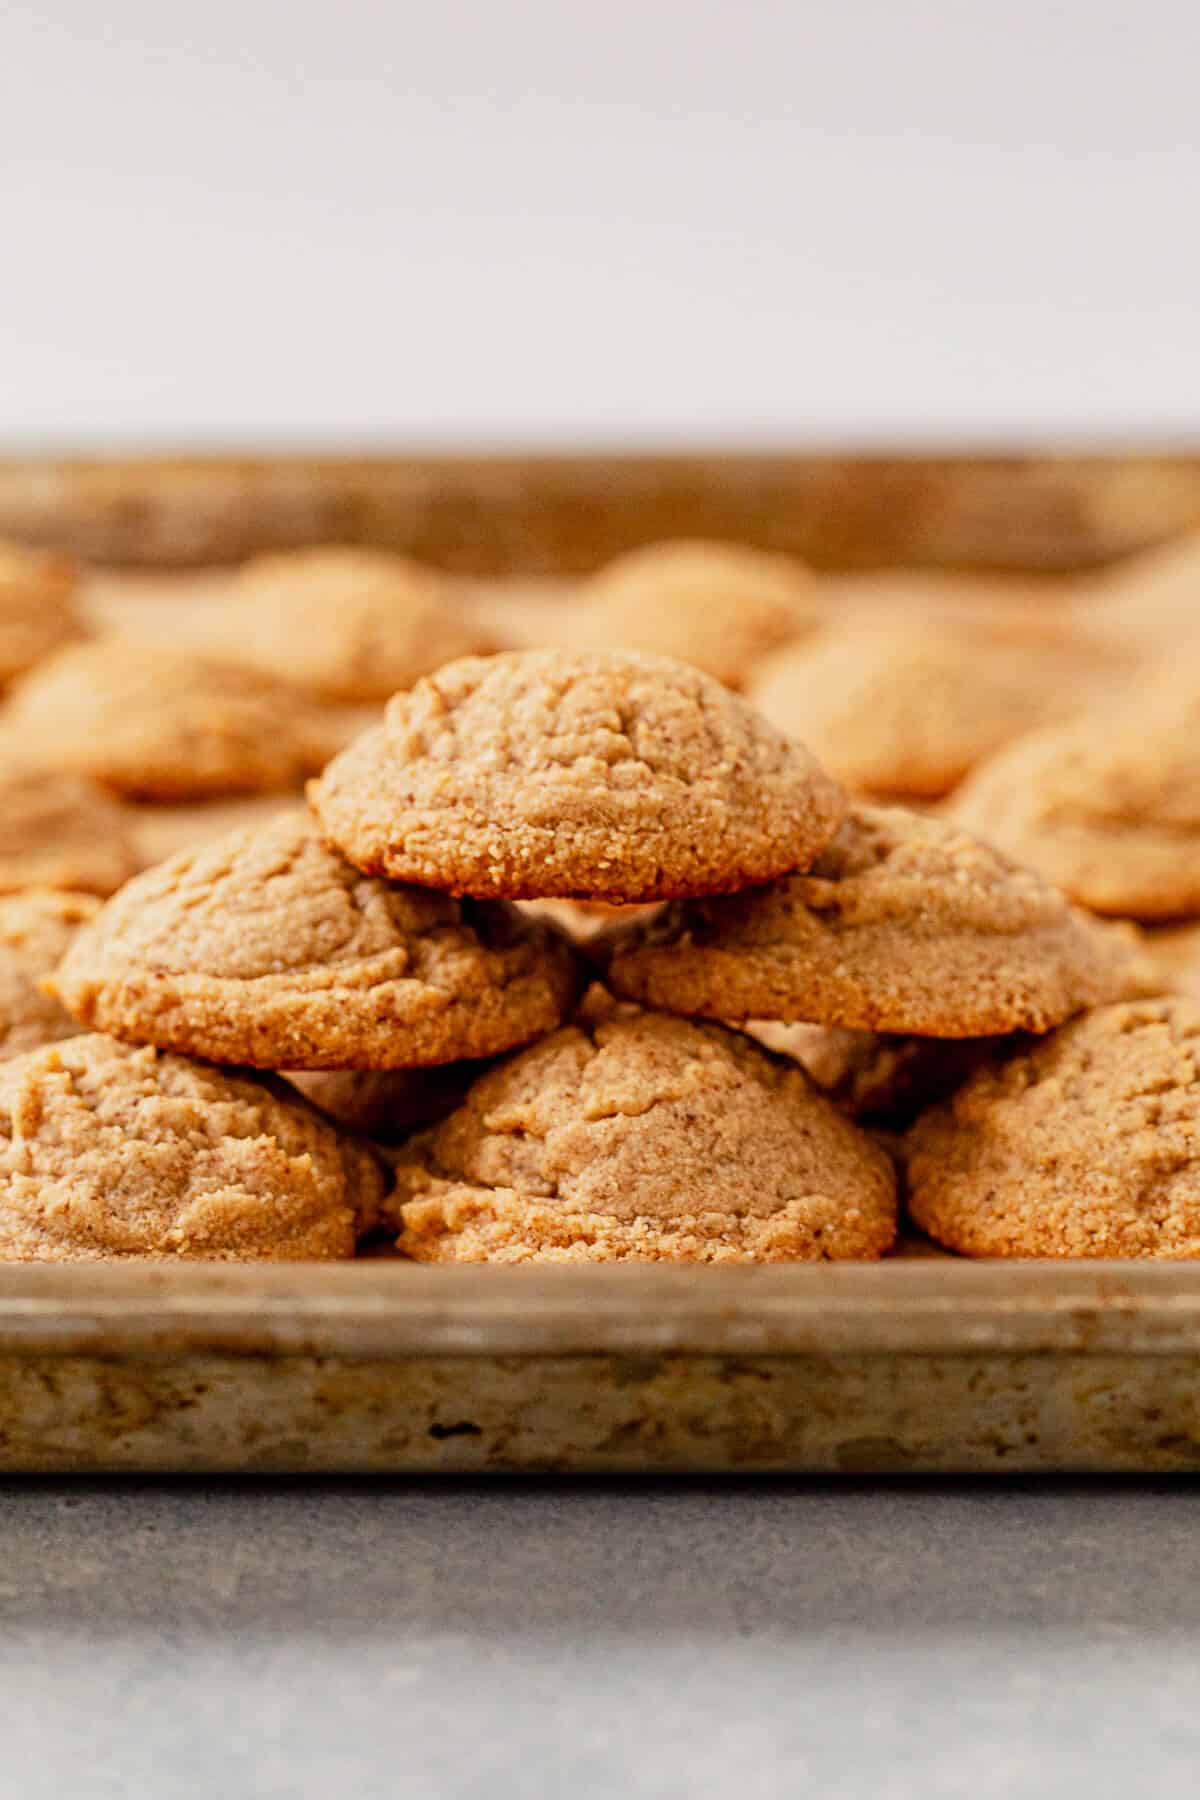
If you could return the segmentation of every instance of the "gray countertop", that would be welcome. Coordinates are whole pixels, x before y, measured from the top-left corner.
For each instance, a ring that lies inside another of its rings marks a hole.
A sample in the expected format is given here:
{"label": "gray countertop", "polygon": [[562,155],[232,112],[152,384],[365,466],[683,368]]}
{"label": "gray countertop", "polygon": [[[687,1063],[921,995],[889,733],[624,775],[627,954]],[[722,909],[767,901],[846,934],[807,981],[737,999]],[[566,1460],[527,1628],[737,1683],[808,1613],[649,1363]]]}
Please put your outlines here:
{"label": "gray countertop", "polygon": [[793,1792],[903,1800],[948,1796],[1195,1794],[1200,1736],[1200,1492],[1193,1483],[788,1484],[12,1483],[1,1485],[0,1646],[5,1719],[0,1792],[23,1800],[186,1796],[502,1798],[507,1795],[764,1797]]}

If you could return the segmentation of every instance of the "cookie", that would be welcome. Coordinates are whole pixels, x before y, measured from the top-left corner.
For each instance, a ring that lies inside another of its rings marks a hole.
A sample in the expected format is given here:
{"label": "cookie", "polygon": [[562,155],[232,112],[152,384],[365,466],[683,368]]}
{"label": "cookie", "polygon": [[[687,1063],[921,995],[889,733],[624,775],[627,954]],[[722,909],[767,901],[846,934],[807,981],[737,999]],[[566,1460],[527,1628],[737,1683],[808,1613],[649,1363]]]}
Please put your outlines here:
{"label": "cookie", "polygon": [[1147,952],[1161,973],[1163,987],[1170,991],[1179,991],[1200,1001],[1200,921],[1182,925],[1164,927],[1145,934]]}
{"label": "cookie", "polygon": [[576,646],[606,649],[624,648],[664,655],[695,665],[730,687],[741,687],[758,660],[815,627],[824,614],[817,601],[818,585],[808,568],[791,558],[727,543],[683,540],[657,543],[620,555],[582,585],[567,616]]}
{"label": "cookie", "polygon": [[400,1143],[418,1129],[439,1120],[460,1102],[467,1087],[487,1067],[488,1063],[458,1062],[435,1067],[399,1070],[353,1070],[285,1071],[286,1078],[312,1105],[343,1128],[385,1144]]}
{"label": "cookie", "polygon": [[383,701],[447,661],[487,647],[450,579],[404,557],[377,550],[333,546],[262,556],[244,565],[234,578],[230,599],[222,609],[219,640],[228,655],[322,699],[353,702]]}
{"label": "cookie", "polygon": [[77,1022],[50,996],[38,984],[56,968],[80,927],[93,918],[101,902],[92,895],[37,888],[0,897],[0,1061],[49,1043],[79,1034]]}
{"label": "cookie", "polygon": [[1200,1257],[1200,1006],[1182,997],[1113,1005],[1093,1010],[995,1066],[982,1067],[948,1102],[921,1116],[907,1141],[909,1204],[917,1224],[947,1248],[980,1257]]}
{"label": "cookie", "polygon": [[410,1067],[491,1055],[555,1027],[571,1005],[576,987],[573,958],[566,944],[500,904],[457,902],[448,896],[365,877],[321,842],[307,816],[291,814],[170,859],[128,884],[79,937],[52,981],[54,992],[81,1022],[121,1038],[223,1062],[269,1069]]}
{"label": "cookie", "polygon": [[1107,933],[1041,880],[952,823],[898,809],[858,804],[811,870],[741,894],[675,905],[612,949],[607,978],[617,993],[667,1010],[727,1020],[764,1019],[825,1024],[882,1032],[960,1038],[1046,1030],[1074,1012],[1114,997],[1128,979],[1132,950],[1124,935]]}
{"label": "cookie", "polygon": [[1012,1047],[1013,1036],[949,1039],[881,1034],[832,1026],[755,1021],[744,1027],[749,1035],[775,1053],[792,1057],[831,1100],[851,1117],[878,1129],[903,1130],[921,1111],[954,1091],[976,1068]]}
{"label": "cookie", "polygon": [[473,1085],[460,1108],[402,1153],[386,1215],[398,1219],[402,1254],[423,1262],[575,1262],[632,1261],[737,1262],[878,1258],[892,1245],[896,1223],[894,1171],[886,1155],[815,1090],[801,1069],[765,1053],[739,1033],[623,1008],[593,1021],[585,1017],[501,1063]]}
{"label": "cookie", "polygon": [[1079,615],[1091,630],[1099,630],[1154,658],[1189,643],[1194,647],[1200,639],[1200,529],[1193,529],[1131,556],[1077,585],[1080,596]]}
{"label": "cookie", "polygon": [[1098,913],[1150,922],[1200,914],[1200,677],[1182,679],[1186,672],[1140,686],[1135,699],[1020,740],[977,772],[953,800],[954,817],[1041,873],[1078,903]]}
{"label": "cookie", "polygon": [[350,860],[369,872],[480,897],[589,899],[620,903],[735,889],[809,863],[841,822],[843,795],[801,746],[791,743],[708,675],[668,659],[632,653],[534,651],[460,660],[391,701],[382,728],[366,734],[333,762],[309,792],[325,832]]}
{"label": "cookie", "polygon": [[19,682],[0,722],[4,742],[44,766],[86,775],[130,797],[172,801],[293,787],[321,766],[331,746],[319,713],[292,690],[241,668],[165,648],[103,640],[66,648]]}
{"label": "cookie", "polygon": [[0,539],[0,685],[5,685],[84,631],[74,599],[77,577],[73,563],[59,556]]}
{"label": "cookie", "polygon": [[138,869],[140,862],[124,811],[115,800],[95,783],[82,776],[34,768],[0,758],[0,892],[12,892],[36,885],[109,896]]}
{"label": "cookie", "polygon": [[312,1260],[350,1257],[358,1228],[374,1222],[383,1188],[381,1169],[367,1148],[342,1135],[282,1084],[234,1074],[93,1034],[40,1048],[0,1065],[0,1259],[66,1261],[126,1257],[188,1257],[227,1260]]}
{"label": "cookie", "polygon": [[947,614],[926,620],[872,615],[831,629],[762,663],[748,686],[747,697],[774,725],[801,738],[830,772],[854,791],[883,798],[936,799],[952,791],[968,772],[1014,738],[1094,702],[1128,672],[1128,661],[1110,646],[987,616],[972,624]]}

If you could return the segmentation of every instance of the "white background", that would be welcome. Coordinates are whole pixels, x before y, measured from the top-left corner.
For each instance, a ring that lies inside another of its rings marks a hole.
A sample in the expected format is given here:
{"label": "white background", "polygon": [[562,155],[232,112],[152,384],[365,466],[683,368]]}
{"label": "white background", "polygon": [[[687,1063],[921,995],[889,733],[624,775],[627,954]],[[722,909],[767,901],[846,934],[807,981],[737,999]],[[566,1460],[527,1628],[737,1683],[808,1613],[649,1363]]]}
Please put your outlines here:
{"label": "white background", "polygon": [[986,440],[1200,436],[1200,0],[602,0],[420,0],[5,0],[0,10],[0,438],[8,445],[262,442],[457,443]]}

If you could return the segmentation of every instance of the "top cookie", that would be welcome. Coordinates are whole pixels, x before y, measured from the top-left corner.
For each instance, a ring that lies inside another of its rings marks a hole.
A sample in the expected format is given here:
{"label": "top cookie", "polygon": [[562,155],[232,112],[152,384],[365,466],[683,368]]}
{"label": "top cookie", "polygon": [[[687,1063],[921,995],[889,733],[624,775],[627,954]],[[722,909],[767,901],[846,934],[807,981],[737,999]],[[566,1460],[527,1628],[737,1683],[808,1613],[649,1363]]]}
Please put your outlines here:
{"label": "top cookie", "polygon": [[381,1170],[366,1147],[342,1136],[286,1086],[119,1044],[104,1036],[77,1036],[0,1064],[0,1259],[67,1261],[123,1256],[194,1257],[228,1260],[303,1260],[352,1256],[357,1230],[373,1225],[383,1188]]}
{"label": "top cookie", "polygon": [[391,701],[382,727],[367,733],[331,763],[309,793],[326,834],[360,869],[465,894],[513,898],[574,897],[624,902],[733,890],[810,862],[838,825],[845,805],[840,790],[807,755],[702,671],[666,659],[635,653],[535,651],[459,660]]}
{"label": "top cookie", "polygon": [[727,1019],[802,1021],[883,1032],[959,1038],[1048,1029],[1077,1010],[1125,992],[1136,945],[1089,920],[1040,879],[949,822],[859,803],[811,870],[736,896],[675,906],[614,950],[607,975],[615,991],[671,1011]]}
{"label": "top cookie", "polygon": [[129,796],[169,801],[295,786],[321,766],[330,747],[319,714],[292,690],[238,667],[163,648],[104,640],[65,649],[19,683],[3,716],[3,736],[24,755],[46,767],[86,774]]}
{"label": "top cookie", "polygon": [[877,796],[933,799],[950,792],[975,765],[1019,735],[1090,703],[1128,669],[1128,659],[1111,645],[1036,624],[1026,616],[969,618],[936,609],[928,618],[868,616],[832,627],[815,639],[784,650],[760,666],[748,687],[748,699],[779,727],[800,736],[838,779],[857,791]]}
{"label": "top cookie", "polygon": [[73,599],[77,575],[73,564],[59,556],[0,539],[0,685],[5,684],[35,665],[40,659],[84,632]]}
{"label": "top cookie", "polygon": [[954,799],[954,817],[1038,870],[1079,903],[1098,913],[1150,921],[1200,914],[1200,671],[1194,664],[1139,689],[1133,700],[1022,739],[979,770]]}
{"label": "top cookie", "polygon": [[909,1137],[908,1180],[911,1209],[919,1225],[946,1246],[973,1256],[1200,1257],[1200,1010],[1191,1000],[1172,998],[1114,1005],[1094,1010],[1002,1061],[982,1068],[946,1103],[919,1118]]}
{"label": "top cookie", "polygon": [[677,541],[653,544],[617,557],[584,583],[566,615],[575,645],[610,649],[625,648],[670,656],[701,668],[730,687],[741,687],[759,659],[814,627],[821,619],[815,579],[806,567],[792,558],[719,542]]}
{"label": "top cookie", "polygon": [[49,986],[79,1020],[119,1037],[218,1061],[271,1069],[412,1067],[491,1055],[556,1027],[575,996],[574,959],[565,943],[501,905],[454,901],[448,896],[366,877],[321,842],[306,814],[291,814],[172,858],[129,883],[78,938]]}
{"label": "top cookie", "polygon": [[230,656],[324,699],[353,702],[383,701],[448,660],[486,647],[449,579],[404,557],[374,550],[327,546],[260,557],[246,564],[235,577],[230,599],[221,610],[219,641]]}
{"label": "top cookie", "polygon": [[420,1261],[644,1261],[733,1262],[875,1258],[891,1246],[895,1230],[895,1181],[888,1157],[814,1089],[800,1068],[772,1058],[738,1033],[623,1007],[590,1018],[585,1007],[579,1021],[506,1060],[475,1082],[459,1109],[401,1153],[387,1212],[399,1214],[402,1252]]}

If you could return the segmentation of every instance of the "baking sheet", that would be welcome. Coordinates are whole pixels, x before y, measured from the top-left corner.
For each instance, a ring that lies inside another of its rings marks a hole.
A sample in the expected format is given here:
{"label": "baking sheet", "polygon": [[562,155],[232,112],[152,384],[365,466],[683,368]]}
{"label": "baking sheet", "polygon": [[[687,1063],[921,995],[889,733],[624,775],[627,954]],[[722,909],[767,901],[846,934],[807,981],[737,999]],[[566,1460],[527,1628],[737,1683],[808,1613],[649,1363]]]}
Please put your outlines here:
{"label": "baking sheet", "polygon": [[[296,1268],[181,1265],[0,1266],[0,1469],[12,1470],[803,1471],[1191,1470],[1200,1467],[1200,1266],[1078,1263],[967,1264],[915,1244],[879,1265],[759,1268],[420,1268],[386,1258]],[[386,543],[466,572],[531,575],[587,569],[625,546],[668,535],[718,535],[796,551],[832,568],[911,562],[1051,571],[1091,566],[1200,521],[1200,455],[867,458],[829,456],[59,460],[0,464],[0,529],[117,565],[143,567],[138,593],[120,584],[97,599],[151,633],[176,628],[154,609],[179,588],[153,571],[226,562],[259,549],[332,538]],[[203,607],[204,575],[183,578],[194,607]]]}

